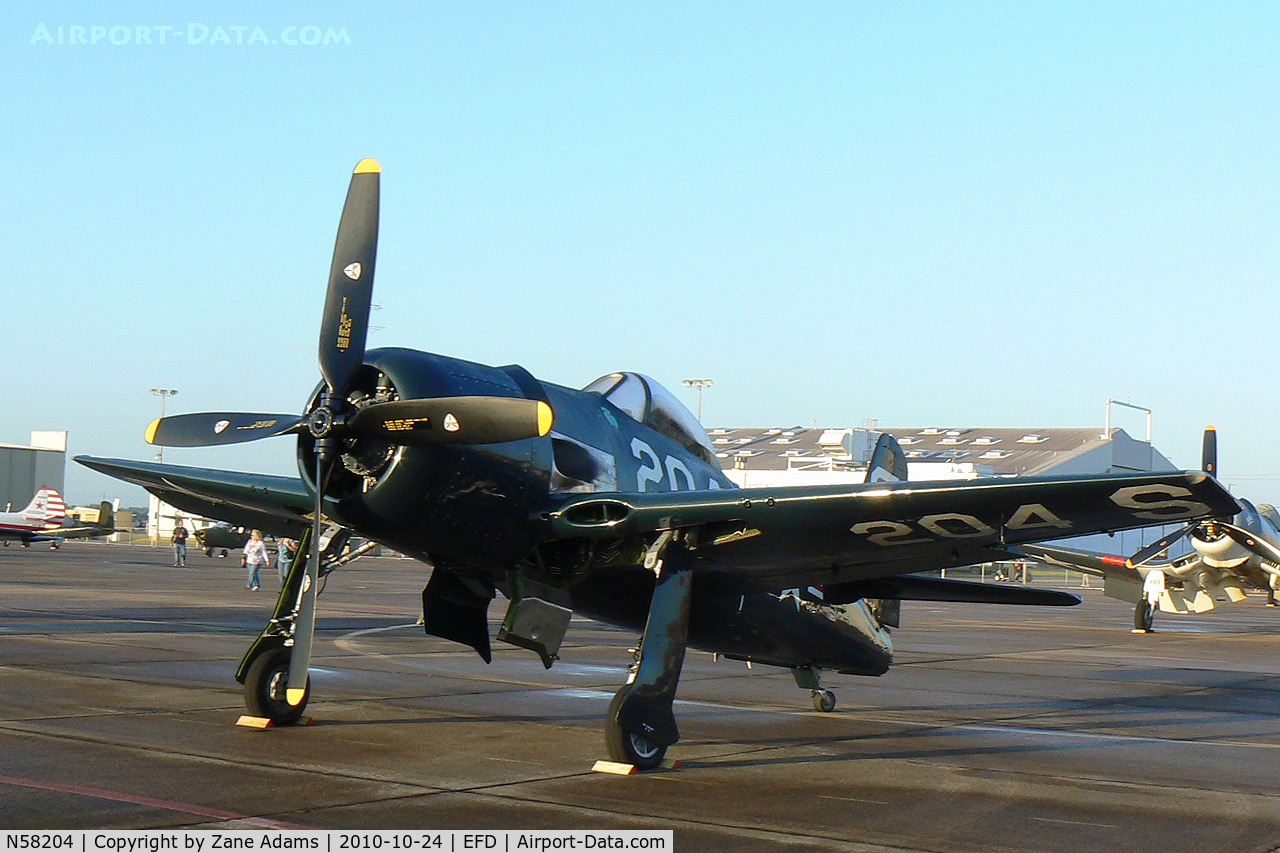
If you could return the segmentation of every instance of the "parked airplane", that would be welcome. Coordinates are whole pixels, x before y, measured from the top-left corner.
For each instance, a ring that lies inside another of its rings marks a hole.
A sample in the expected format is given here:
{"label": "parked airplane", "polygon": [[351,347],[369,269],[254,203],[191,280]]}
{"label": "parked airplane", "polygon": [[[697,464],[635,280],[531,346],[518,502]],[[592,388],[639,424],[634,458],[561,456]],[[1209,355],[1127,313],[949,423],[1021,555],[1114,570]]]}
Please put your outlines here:
{"label": "parked airplane", "polygon": [[114,512],[111,503],[104,501],[99,509],[99,521],[95,524],[81,524],[70,520],[66,513],[65,503],[57,491],[49,486],[38,490],[26,507],[19,511],[0,513],[0,540],[6,548],[12,541],[19,541],[23,547],[28,547],[34,542],[50,542],[51,548],[57,549],[64,540],[74,538],[86,538],[114,534]]}
{"label": "parked airplane", "polygon": [[6,546],[13,540],[19,540],[25,548],[35,541],[47,541],[51,538],[44,531],[58,528],[66,516],[65,505],[62,498],[56,490],[48,486],[38,489],[29,503],[21,511],[0,513],[0,537]]}
{"label": "parked airplane", "polygon": [[[251,530],[243,526],[233,525],[227,522],[218,522],[217,524],[195,529],[193,534],[200,548],[204,550],[206,556],[213,556],[215,551],[220,551],[219,556],[225,558],[230,550],[238,550],[243,548],[250,537]],[[275,551],[274,537],[266,536],[268,550]]]}
{"label": "parked airplane", "polygon": [[[497,638],[538,652],[545,666],[553,664],[573,610],[643,632],[632,668],[606,714],[606,744],[613,759],[645,768],[656,766],[679,735],[672,707],[687,646],[791,668],[821,708],[827,701],[817,679],[820,668],[875,676],[890,665],[887,628],[896,622],[897,600],[912,599],[1074,605],[1074,595],[903,575],[1003,558],[1024,542],[1235,514],[1239,506],[1215,480],[1202,472],[931,483],[873,482],[857,485],[738,489],[723,475],[704,429],[670,391],[640,373],[610,373],[580,391],[538,380],[520,366],[492,367],[405,348],[365,350],[378,222],[379,165],[366,159],[355,168],[338,231],[321,328],[319,357],[322,380],[301,415],[226,413],[176,415],[152,422],[147,441],[164,446],[206,446],[295,434],[301,479],[80,456],[81,464],[140,485],[182,510],[303,538],[272,617],[237,670],[251,712],[284,723],[298,721],[307,702],[318,579],[338,563],[379,542],[434,565],[422,596],[425,631],[491,655],[487,608],[498,590],[511,602]],[[897,470],[902,450],[886,435],[877,449],[876,475]],[[335,559],[349,531],[371,541]],[[778,593],[813,588],[822,596]]]}
{"label": "parked airplane", "polygon": [[[1105,594],[1135,604],[1134,633],[1151,632],[1155,610],[1177,614],[1202,613],[1214,609],[1217,604],[1245,601],[1247,586],[1267,591],[1267,606],[1275,606],[1275,594],[1280,585],[1280,514],[1269,504],[1254,505],[1238,497],[1240,511],[1229,522],[1221,518],[1194,522],[1148,545],[1129,558],[1037,543],[1020,549],[1038,560],[1105,577]],[[1213,476],[1217,473],[1216,429],[1209,425],[1203,434],[1202,469]],[[1161,562],[1153,561],[1185,537],[1193,551]]]}

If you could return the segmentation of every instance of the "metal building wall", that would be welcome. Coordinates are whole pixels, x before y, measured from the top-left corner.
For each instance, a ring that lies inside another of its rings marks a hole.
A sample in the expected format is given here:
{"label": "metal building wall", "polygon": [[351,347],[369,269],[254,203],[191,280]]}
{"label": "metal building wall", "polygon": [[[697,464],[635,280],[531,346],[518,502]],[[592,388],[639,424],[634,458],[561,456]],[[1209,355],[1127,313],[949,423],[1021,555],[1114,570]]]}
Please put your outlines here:
{"label": "metal building wall", "polygon": [[36,490],[44,486],[52,486],[65,496],[64,484],[65,474],[65,452],[14,446],[0,447],[0,510],[8,509],[15,511],[25,507],[34,495]]}

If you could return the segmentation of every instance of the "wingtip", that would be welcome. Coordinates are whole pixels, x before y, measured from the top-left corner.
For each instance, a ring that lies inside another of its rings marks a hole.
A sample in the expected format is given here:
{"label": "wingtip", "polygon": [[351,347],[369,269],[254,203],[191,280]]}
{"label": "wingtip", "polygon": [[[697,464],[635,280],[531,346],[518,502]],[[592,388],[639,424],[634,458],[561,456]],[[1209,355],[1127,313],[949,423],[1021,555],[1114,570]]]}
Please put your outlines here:
{"label": "wingtip", "polygon": [[363,158],[357,165],[354,170],[354,174],[371,173],[380,173],[381,169],[379,162],[372,158]]}
{"label": "wingtip", "polygon": [[157,429],[161,419],[157,418],[149,424],[145,431],[145,439],[148,444],[155,444],[154,440]]}

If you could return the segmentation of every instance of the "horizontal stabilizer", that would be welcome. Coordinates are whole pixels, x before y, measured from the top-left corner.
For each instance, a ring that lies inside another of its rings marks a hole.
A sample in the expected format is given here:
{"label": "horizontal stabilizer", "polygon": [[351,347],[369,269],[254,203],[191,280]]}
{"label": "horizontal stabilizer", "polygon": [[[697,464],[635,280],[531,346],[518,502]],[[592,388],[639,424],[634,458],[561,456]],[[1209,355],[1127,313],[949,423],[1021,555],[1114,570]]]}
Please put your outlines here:
{"label": "horizontal stabilizer", "polygon": [[1029,605],[1034,606],[1073,606],[1082,602],[1079,597],[1069,593],[1018,586],[1010,586],[906,575],[827,585],[823,589],[825,602],[836,604],[850,603],[863,598]]}

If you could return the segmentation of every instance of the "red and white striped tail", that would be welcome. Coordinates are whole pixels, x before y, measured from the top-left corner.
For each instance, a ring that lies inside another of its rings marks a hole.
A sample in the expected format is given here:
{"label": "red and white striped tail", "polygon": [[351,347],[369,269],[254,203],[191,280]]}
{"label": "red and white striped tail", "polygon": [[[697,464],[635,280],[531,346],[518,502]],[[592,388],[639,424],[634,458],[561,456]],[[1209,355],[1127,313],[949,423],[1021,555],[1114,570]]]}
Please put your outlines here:
{"label": "red and white striped tail", "polygon": [[38,522],[43,521],[46,528],[59,527],[66,516],[66,506],[60,494],[54,489],[50,487],[44,487],[37,491],[32,500],[22,512],[24,516]]}

